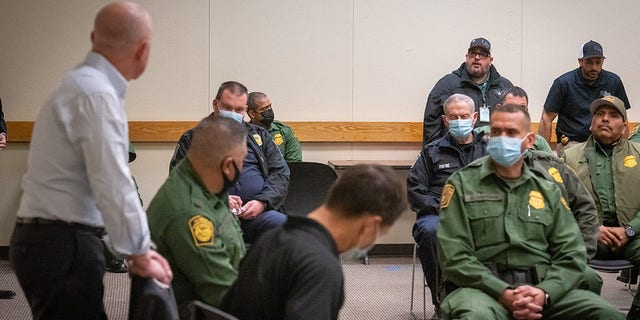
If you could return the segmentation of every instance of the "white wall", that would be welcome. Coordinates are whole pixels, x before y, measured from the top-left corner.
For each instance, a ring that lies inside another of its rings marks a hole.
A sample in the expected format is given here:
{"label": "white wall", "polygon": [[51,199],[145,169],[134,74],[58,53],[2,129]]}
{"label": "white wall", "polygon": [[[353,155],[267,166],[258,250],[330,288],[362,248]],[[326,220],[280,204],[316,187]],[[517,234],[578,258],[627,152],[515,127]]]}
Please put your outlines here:
{"label": "white wall", "polygon": [[[601,1],[501,0],[473,1],[391,0],[301,0],[264,1],[140,0],[150,11],[154,21],[152,52],[147,72],[130,86],[127,98],[128,119],[145,121],[198,120],[210,111],[210,103],[220,82],[235,79],[246,84],[251,91],[264,91],[270,95],[278,118],[287,121],[421,121],[426,95],[438,79],[462,64],[469,40],[482,35],[491,41],[494,64],[502,75],[529,91],[531,116],[538,120],[549,86],[555,77],[577,66],[577,49],[581,43],[593,39],[603,44],[607,59],[604,66],[622,77],[632,104],[640,100],[635,88],[640,84],[640,65],[634,62],[640,46],[633,34],[640,29],[640,21],[636,18],[640,4],[632,0],[624,0],[603,6]],[[67,70],[80,62],[89,48],[89,36],[94,15],[106,1],[60,0],[3,0],[0,6],[0,96],[3,100],[5,116],[9,121],[33,121],[41,104]],[[0,246],[8,245],[20,193],[19,179],[24,174],[28,144],[14,144],[0,154]],[[303,147],[305,160],[324,162],[331,159],[413,159],[418,151],[418,144],[352,144],[304,143]],[[136,144],[139,157],[131,168],[140,185],[144,200],[147,204],[166,176],[173,144]],[[629,111],[631,121],[640,121],[639,107]],[[395,239],[408,239],[409,230]]]}

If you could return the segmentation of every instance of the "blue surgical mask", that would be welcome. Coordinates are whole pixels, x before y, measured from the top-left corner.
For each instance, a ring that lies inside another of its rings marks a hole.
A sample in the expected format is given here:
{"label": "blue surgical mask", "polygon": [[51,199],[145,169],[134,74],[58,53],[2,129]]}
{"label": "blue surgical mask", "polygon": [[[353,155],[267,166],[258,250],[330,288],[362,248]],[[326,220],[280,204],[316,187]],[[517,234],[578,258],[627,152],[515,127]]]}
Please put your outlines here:
{"label": "blue surgical mask", "polygon": [[523,153],[522,147],[522,143],[527,137],[528,135],[522,139],[504,136],[490,137],[487,147],[487,151],[491,159],[503,166],[506,167],[513,165],[520,159]]}
{"label": "blue surgical mask", "polygon": [[466,138],[470,134],[473,129],[473,119],[459,119],[457,120],[449,120],[449,131],[451,135],[455,138]]}
{"label": "blue surgical mask", "polygon": [[238,113],[226,110],[221,109],[217,110],[219,111],[220,116],[224,117],[229,118],[238,122],[241,123],[243,122],[243,114]]}
{"label": "blue surgical mask", "polygon": [[341,259],[359,259],[364,258],[367,254],[375,245],[377,240],[380,236],[380,229],[379,225],[376,225],[376,236],[373,242],[369,245],[364,248],[361,248],[357,245],[348,250],[341,253],[339,255]]}

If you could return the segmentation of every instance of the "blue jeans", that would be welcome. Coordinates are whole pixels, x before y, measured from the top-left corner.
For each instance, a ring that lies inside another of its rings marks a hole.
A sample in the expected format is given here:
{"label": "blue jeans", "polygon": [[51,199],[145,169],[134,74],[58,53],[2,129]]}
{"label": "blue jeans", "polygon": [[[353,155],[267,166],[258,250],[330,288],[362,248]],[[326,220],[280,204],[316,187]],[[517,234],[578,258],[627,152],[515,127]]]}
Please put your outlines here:
{"label": "blue jeans", "polygon": [[268,230],[280,227],[285,224],[287,217],[286,215],[282,213],[275,210],[269,210],[263,212],[253,219],[249,220],[240,219],[244,242],[250,244],[254,242],[260,235]]}
{"label": "blue jeans", "polygon": [[436,234],[439,224],[439,215],[426,215],[418,218],[413,227],[413,236],[418,246],[417,254],[420,260],[427,284],[431,292],[432,302],[437,307],[437,295],[436,276],[439,271],[437,252],[437,238]]}

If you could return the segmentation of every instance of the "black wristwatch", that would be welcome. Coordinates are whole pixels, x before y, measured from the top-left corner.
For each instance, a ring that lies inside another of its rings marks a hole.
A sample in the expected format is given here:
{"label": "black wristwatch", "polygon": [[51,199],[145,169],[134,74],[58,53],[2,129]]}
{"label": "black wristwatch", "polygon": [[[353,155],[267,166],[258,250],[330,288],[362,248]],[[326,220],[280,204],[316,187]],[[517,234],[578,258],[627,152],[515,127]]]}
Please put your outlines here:
{"label": "black wristwatch", "polygon": [[633,230],[632,226],[628,225],[625,225],[624,227],[627,238],[634,238],[636,236],[636,232]]}

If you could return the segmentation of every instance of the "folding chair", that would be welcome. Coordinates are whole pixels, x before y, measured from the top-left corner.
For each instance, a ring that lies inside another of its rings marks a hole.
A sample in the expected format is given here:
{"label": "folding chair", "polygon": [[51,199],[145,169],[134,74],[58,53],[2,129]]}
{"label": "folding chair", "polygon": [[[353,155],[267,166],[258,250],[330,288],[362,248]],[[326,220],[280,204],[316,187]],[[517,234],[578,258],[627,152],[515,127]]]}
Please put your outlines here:
{"label": "folding chair", "polygon": [[[627,270],[630,274],[635,267],[630,261],[622,259],[614,260],[607,260],[593,259],[588,261],[588,265],[592,268],[599,271],[609,273],[618,273],[622,271]],[[631,295],[635,295],[636,290],[632,290],[632,283],[634,279],[630,275],[625,286],[627,290]]]}
{"label": "folding chair", "polygon": [[287,215],[296,216],[305,216],[322,204],[327,194],[330,187],[337,179],[337,174],[331,167],[323,163],[309,162],[289,162],[288,164],[290,171],[290,178],[287,196],[284,203],[284,210]]}

